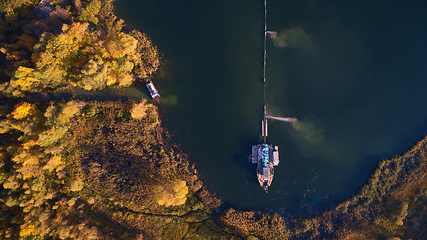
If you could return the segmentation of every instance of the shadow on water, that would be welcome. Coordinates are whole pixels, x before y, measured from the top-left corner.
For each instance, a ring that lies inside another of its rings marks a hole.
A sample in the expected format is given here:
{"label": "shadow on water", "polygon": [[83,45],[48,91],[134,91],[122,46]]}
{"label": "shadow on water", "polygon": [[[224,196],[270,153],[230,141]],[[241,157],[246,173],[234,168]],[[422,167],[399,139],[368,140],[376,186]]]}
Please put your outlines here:
{"label": "shadow on water", "polygon": [[148,90],[144,87],[130,87],[122,91],[115,90],[101,91],[86,91],[80,88],[76,88],[72,91],[51,94],[45,96],[41,94],[33,96],[37,98],[42,98],[46,99],[47,96],[49,100],[55,100],[55,101],[72,99],[72,98],[84,100],[89,101],[93,100],[98,101],[118,101],[116,100],[127,101],[132,99],[135,100],[139,100],[143,98],[147,99],[147,100],[151,101],[151,97],[148,94]]}
{"label": "shadow on water", "polygon": [[347,192],[348,196],[354,194],[361,185],[360,182],[366,182],[369,178],[371,173],[374,171],[378,161],[382,159],[382,156],[374,154],[375,155],[370,155],[363,157],[363,160],[359,162],[359,163],[355,168],[353,171],[352,178],[351,176],[352,181],[349,181],[344,184],[343,190]]}

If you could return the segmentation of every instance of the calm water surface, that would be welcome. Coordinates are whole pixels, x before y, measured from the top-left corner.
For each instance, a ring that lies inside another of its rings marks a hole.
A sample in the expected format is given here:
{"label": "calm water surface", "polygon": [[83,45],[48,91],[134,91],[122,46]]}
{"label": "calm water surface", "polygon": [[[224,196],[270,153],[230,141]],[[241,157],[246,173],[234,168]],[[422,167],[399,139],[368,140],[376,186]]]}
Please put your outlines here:
{"label": "calm water surface", "polygon": [[[288,123],[270,120],[268,142],[279,146],[281,162],[275,169],[275,177],[268,195],[258,185],[255,173],[256,166],[249,163],[250,145],[260,143],[260,124],[262,109],[263,0],[178,1],[168,0],[145,1],[129,0],[116,0],[118,15],[126,20],[129,28],[136,28],[147,34],[164,54],[164,64],[155,81],[161,95],[166,126],[177,135],[190,159],[196,163],[204,183],[229,205],[242,208],[287,213],[305,213],[326,208],[353,195],[366,180],[378,160],[400,154],[427,131],[426,91],[427,87],[427,7],[424,1],[416,0],[408,2],[397,1],[277,0],[268,0],[268,29],[286,34],[288,43],[285,47],[269,38],[267,46],[267,110],[271,115],[295,117],[300,120],[297,129]],[[146,93],[145,89],[128,91],[128,95],[139,97]]]}

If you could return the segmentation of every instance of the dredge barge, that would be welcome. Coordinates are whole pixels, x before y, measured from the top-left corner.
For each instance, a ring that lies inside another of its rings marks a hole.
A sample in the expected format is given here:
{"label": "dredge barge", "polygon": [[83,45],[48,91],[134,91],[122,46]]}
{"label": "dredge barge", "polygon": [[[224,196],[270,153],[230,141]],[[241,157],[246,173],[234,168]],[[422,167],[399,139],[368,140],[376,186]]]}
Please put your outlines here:
{"label": "dredge barge", "polygon": [[279,165],[279,155],[278,146],[274,146],[270,144],[267,144],[267,136],[268,134],[266,112],[266,107],[264,104],[264,116],[262,122],[262,135],[265,143],[254,145],[252,147],[252,154],[250,155],[250,159],[252,163],[257,163],[257,178],[260,185],[268,194],[268,189],[271,185],[274,175],[274,167]]}
{"label": "dredge barge", "polygon": [[268,194],[268,189],[272,182],[274,175],[274,166],[277,166],[279,163],[279,157],[278,146],[273,147],[273,146],[266,143],[255,145],[252,146],[252,153],[251,157],[252,163],[257,163],[257,178],[260,185]]}
{"label": "dredge barge", "polygon": [[264,142],[262,144],[252,145],[252,153],[250,157],[252,163],[257,163],[257,178],[260,185],[268,194],[268,189],[271,185],[274,175],[274,166],[277,166],[279,163],[279,157],[278,146],[275,146],[267,144],[267,139],[268,131],[267,126],[266,97],[266,56],[267,52],[266,45],[266,41],[267,35],[270,31],[267,30],[267,4],[266,0],[264,0],[264,7],[265,11],[264,15],[265,19],[264,32],[264,55],[263,78],[263,92],[264,104],[262,124],[262,134]]}

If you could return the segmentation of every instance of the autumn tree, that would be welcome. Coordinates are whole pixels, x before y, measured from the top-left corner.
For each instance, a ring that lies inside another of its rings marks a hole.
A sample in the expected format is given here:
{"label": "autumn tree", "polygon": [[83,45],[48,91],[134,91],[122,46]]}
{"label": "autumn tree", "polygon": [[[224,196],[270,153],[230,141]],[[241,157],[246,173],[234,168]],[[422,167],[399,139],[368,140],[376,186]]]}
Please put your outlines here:
{"label": "autumn tree", "polygon": [[40,113],[35,105],[35,104],[25,102],[21,102],[14,107],[14,111],[10,114],[7,115],[7,118],[0,121],[0,133],[7,133],[8,131],[13,129],[23,133],[25,135],[30,135],[40,124],[43,119],[41,118]]}
{"label": "autumn tree", "polygon": [[78,55],[80,49],[84,43],[85,38],[88,34],[88,23],[74,23],[70,26],[64,25],[63,29],[64,33],[54,37],[50,38],[47,42],[45,51],[40,53],[40,55],[35,57],[37,58],[36,65],[38,73],[37,76],[41,83],[47,86],[53,87],[64,84],[68,72]]}
{"label": "autumn tree", "polygon": [[167,207],[180,205],[184,204],[187,198],[186,196],[188,193],[188,188],[185,181],[179,180],[177,178],[177,180],[159,185],[154,186],[154,196],[156,200],[159,205],[164,205]]}
{"label": "autumn tree", "polygon": [[102,7],[98,15],[99,15],[98,20],[99,18],[99,25],[103,26],[109,34],[114,33],[118,33],[122,31],[124,24],[124,20],[121,19],[116,16],[114,12],[114,6],[113,1],[115,0],[102,0]]}
{"label": "autumn tree", "polygon": [[36,113],[37,109],[35,105],[36,104],[26,103],[28,102],[24,102],[20,104],[19,104],[12,113],[13,118],[17,120],[20,120],[33,115]]}
{"label": "autumn tree", "polygon": [[81,71],[81,81],[77,84],[81,87],[86,90],[92,90],[101,89],[105,88],[107,80],[107,77],[110,71],[110,70],[107,64],[106,64],[101,60],[96,61],[92,60],[90,60],[83,68]]}
{"label": "autumn tree", "polygon": [[85,4],[85,5],[80,14],[77,18],[78,21],[83,22],[89,22],[95,24],[95,25],[98,24],[98,20],[97,15],[99,12],[101,8],[101,1],[99,0],[93,0]]}
{"label": "autumn tree", "polygon": [[68,133],[69,127],[68,123],[70,122],[72,117],[73,117],[81,110],[82,104],[75,101],[70,101],[64,104],[63,103],[60,110],[52,103],[46,110],[44,116],[48,119],[45,123],[47,129],[39,134],[39,137],[36,144],[42,147],[52,146],[57,143],[61,141],[66,135]]}
{"label": "autumn tree", "polygon": [[155,111],[155,106],[149,103],[148,103],[146,99],[142,99],[139,103],[134,103],[130,112],[132,118],[140,120],[146,117],[147,113],[147,111]]}
{"label": "autumn tree", "polygon": [[77,114],[80,111],[81,107],[81,103],[79,103],[75,101],[69,101],[63,106],[59,115],[57,118],[58,123],[62,125],[67,123],[70,122],[71,118]]}
{"label": "autumn tree", "polygon": [[118,34],[110,34],[107,39],[105,45],[106,48],[110,54],[112,58],[119,58],[128,55],[134,54],[138,43],[138,41],[130,35],[129,35],[125,33],[121,32]]}
{"label": "autumn tree", "polygon": [[136,30],[132,30],[131,34],[138,42],[136,50],[137,54],[137,60],[135,66],[134,72],[136,76],[142,79],[146,79],[152,76],[157,70],[160,65],[160,54],[157,48],[153,44],[151,40],[147,36],[147,35]]}
{"label": "autumn tree", "polygon": [[34,89],[38,89],[40,82],[37,78],[35,78],[35,69],[19,66],[17,70],[15,72],[14,77],[10,82],[12,87],[22,91],[26,91]]}
{"label": "autumn tree", "polygon": [[[85,239],[99,239],[97,228],[88,223],[87,217],[76,214],[83,205],[77,196],[69,196],[80,192],[84,185],[80,178],[69,178],[65,172],[67,166],[61,154],[64,148],[55,144],[68,141],[64,138],[68,131],[70,122],[85,104],[81,102],[70,101],[65,103],[51,103],[45,111],[44,117],[51,120],[45,122],[45,130],[38,135],[27,136],[14,133],[11,137],[17,137],[16,141],[6,142],[1,142],[0,149],[0,168],[4,169],[4,162],[9,159],[8,172],[0,171],[0,183],[3,189],[0,199],[3,214],[13,208],[13,225],[6,225],[0,222],[0,239],[8,236],[12,238],[57,238],[60,231],[62,238]],[[38,109],[42,107],[32,103],[23,102],[16,105],[13,112],[6,115],[6,122],[10,129],[16,129],[23,128],[22,124],[28,124],[32,121],[38,125],[43,117]]]}

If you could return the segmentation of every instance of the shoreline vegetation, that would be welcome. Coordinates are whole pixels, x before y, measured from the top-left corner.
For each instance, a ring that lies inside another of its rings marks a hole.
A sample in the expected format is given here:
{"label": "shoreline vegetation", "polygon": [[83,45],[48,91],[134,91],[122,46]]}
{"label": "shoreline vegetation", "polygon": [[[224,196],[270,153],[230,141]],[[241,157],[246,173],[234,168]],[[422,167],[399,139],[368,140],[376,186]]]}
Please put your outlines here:
{"label": "shoreline vegetation", "polygon": [[144,32],[124,30],[124,21],[116,17],[112,0],[5,0],[0,3],[0,232],[1,239],[395,239],[423,239],[427,234],[427,137],[422,139],[403,155],[380,161],[368,180],[353,197],[313,216],[297,217],[228,208],[219,212],[221,200],[211,194],[198,178],[196,168],[172,141],[169,132],[162,127],[156,106],[146,101],[99,101],[83,100],[78,97],[52,101],[51,93],[68,92],[74,93],[74,88],[81,88],[87,91],[98,90],[110,91],[123,89],[135,83],[137,79],[146,83],[152,79],[160,64],[160,53]]}

